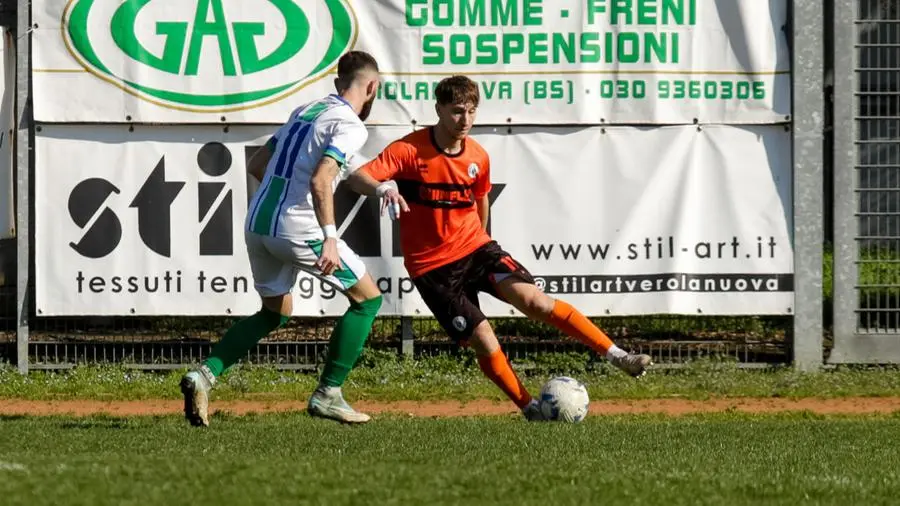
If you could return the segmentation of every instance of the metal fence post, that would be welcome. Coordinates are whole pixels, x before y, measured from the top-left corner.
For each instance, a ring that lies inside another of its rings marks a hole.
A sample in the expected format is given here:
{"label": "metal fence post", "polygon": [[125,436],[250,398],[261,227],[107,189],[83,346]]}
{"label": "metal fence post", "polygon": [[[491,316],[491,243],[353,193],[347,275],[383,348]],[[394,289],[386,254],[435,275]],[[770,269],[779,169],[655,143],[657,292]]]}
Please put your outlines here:
{"label": "metal fence post", "polygon": [[17,366],[20,373],[27,374],[29,367],[28,355],[29,329],[30,233],[30,189],[30,130],[32,125],[30,97],[30,51],[31,16],[29,0],[18,0],[17,10],[16,57],[16,188],[17,288]]}
{"label": "metal fence post", "polygon": [[855,91],[856,76],[854,70],[857,59],[854,55],[856,51],[853,20],[856,16],[856,2],[849,0],[836,0],[834,4],[834,110],[834,124],[841,127],[834,130],[834,145],[833,149],[835,190],[834,215],[834,280],[833,284],[834,296],[833,326],[835,343],[830,359],[844,355],[845,343],[852,342],[857,328],[858,286],[858,248],[855,238],[858,232],[858,200],[856,194],[856,149],[854,145],[857,129],[854,112],[856,102]]}
{"label": "metal fence post", "polygon": [[401,354],[406,357],[412,357],[414,353],[414,335],[412,323],[412,318],[404,315],[401,319]]}
{"label": "metal fence post", "polygon": [[794,290],[795,296],[792,340],[794,365],[797,370],[810,371],[819,369],[823,363],[823,270],[822,266],[824,231],[823,211],[824,89],[824,9],[822,0],[793,0],[792,17],[793,132],[794,257]]}

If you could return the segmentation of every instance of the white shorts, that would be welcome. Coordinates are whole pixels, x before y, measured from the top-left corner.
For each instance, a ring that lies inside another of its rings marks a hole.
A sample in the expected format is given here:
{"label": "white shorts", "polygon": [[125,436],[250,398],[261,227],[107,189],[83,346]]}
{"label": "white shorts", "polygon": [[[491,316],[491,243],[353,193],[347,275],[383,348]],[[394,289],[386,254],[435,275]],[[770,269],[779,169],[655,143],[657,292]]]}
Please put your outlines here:
{"label": "white shorts", "polygon": [[338,251],[342,266],[331,275],[325,275],[314,265],[321,253],[322,241],[297,241],[276,237],[260,235],[250,231],[245,231],[245,240],[255,287],[258,293],[264,297],[272,297],[289,293],[295,285],[300,271],[304,271],[333,285],[338,291],[345,292],[357,283],[366,272],[365,264],[341,239],[337,239]]}

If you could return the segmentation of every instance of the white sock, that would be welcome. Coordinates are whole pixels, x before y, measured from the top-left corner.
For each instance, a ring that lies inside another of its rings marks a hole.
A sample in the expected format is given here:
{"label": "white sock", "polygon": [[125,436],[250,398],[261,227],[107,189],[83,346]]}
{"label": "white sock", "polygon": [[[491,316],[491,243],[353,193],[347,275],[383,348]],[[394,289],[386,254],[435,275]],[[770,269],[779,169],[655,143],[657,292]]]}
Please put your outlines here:
{"label": "white sock", "polygon": [[609,348],[605,357],[610,360],[614,358],[620,358],[628,355],[628,353],[617,346],[615,344]]}
{"label": "white sock", "polygon": [[211,390],[212,385],[207,376],[203,372],[199,371],[190,371],[185,375],[194,383],[195,387],[201,391],[207,392]]}
{"label": "white sock", "polygon": [[215,386],[217,379],[206,365],[201,365],[198,370],[202,376],[207,382],[210,388],[212,388]]}

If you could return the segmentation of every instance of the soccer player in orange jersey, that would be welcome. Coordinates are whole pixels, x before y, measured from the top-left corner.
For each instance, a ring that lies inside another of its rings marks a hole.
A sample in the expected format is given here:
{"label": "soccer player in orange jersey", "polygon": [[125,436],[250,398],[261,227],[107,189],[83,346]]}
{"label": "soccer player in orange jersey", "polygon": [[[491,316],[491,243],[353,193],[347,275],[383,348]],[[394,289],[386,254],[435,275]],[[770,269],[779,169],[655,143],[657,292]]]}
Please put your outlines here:
{"label": "soccer player in orange jersey", "polygon": [[489,211],[490,159],[483,147],[468,135],[473,124],[480,97],[476,83],[464,76],[453,76],[441,81],[435,91],[438,122],[433,126],[419,130],[393,142],[375,158],[356,171],[347,181],[351,188],[362,194],[379,196],[394,218],[400,221],[401,243],[405,266],[424,301],[450,337],[474,348],[481,370],[522,410],[527,420],[542,420],[540,410],[511,367],[488,321],[479,308],[478,293],[485,292],[516,307],[529,318],[550,324],[587,345],[632,376],[641,376],[651,363],[649,356],[630,354],[619,348],[585,316],[566,302],[552,298],[536,287],[528,270],[508,254],[486,232]]}

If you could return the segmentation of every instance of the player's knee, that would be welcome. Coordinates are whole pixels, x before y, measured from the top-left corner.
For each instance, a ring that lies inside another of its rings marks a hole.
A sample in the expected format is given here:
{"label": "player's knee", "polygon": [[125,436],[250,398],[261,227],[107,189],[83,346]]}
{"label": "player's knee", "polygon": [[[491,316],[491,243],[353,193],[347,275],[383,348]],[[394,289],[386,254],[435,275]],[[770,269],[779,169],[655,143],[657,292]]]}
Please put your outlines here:
{"label": "player's knee", "polygon": [[278,311],[274,311],[264,305],[257,313],[265,323],[266,328],[271,332],[283,326],[292,318],[288,315],[283,314]]}
{"label": "player's knee", "polygon": [[356,309],[361,313],[367,316],[376,317],[382,305],[383,301],[382,295],[377,295],[356,304]]}
{"label": "player's knee", "polygon": [[552,312],[554,305],[554,300],[550,297],[536,288],[525,290],[521,295],[522,307],[519,309],[528,316],[544,316],[548,315]]}
{"label": "player's knee", "polygon": [[475,326],[471,335],[468,339],[468,344],[478,356],[490,355],[495,351],[500,348],[499,342],[490,325],[486,319]]}
{"label": "player's knee", "polygon": [[380,308],[382,292],[368,273],[366,274],[348,291],[348,295],[351,300],[360,303],[371,300],[377,299]]}

